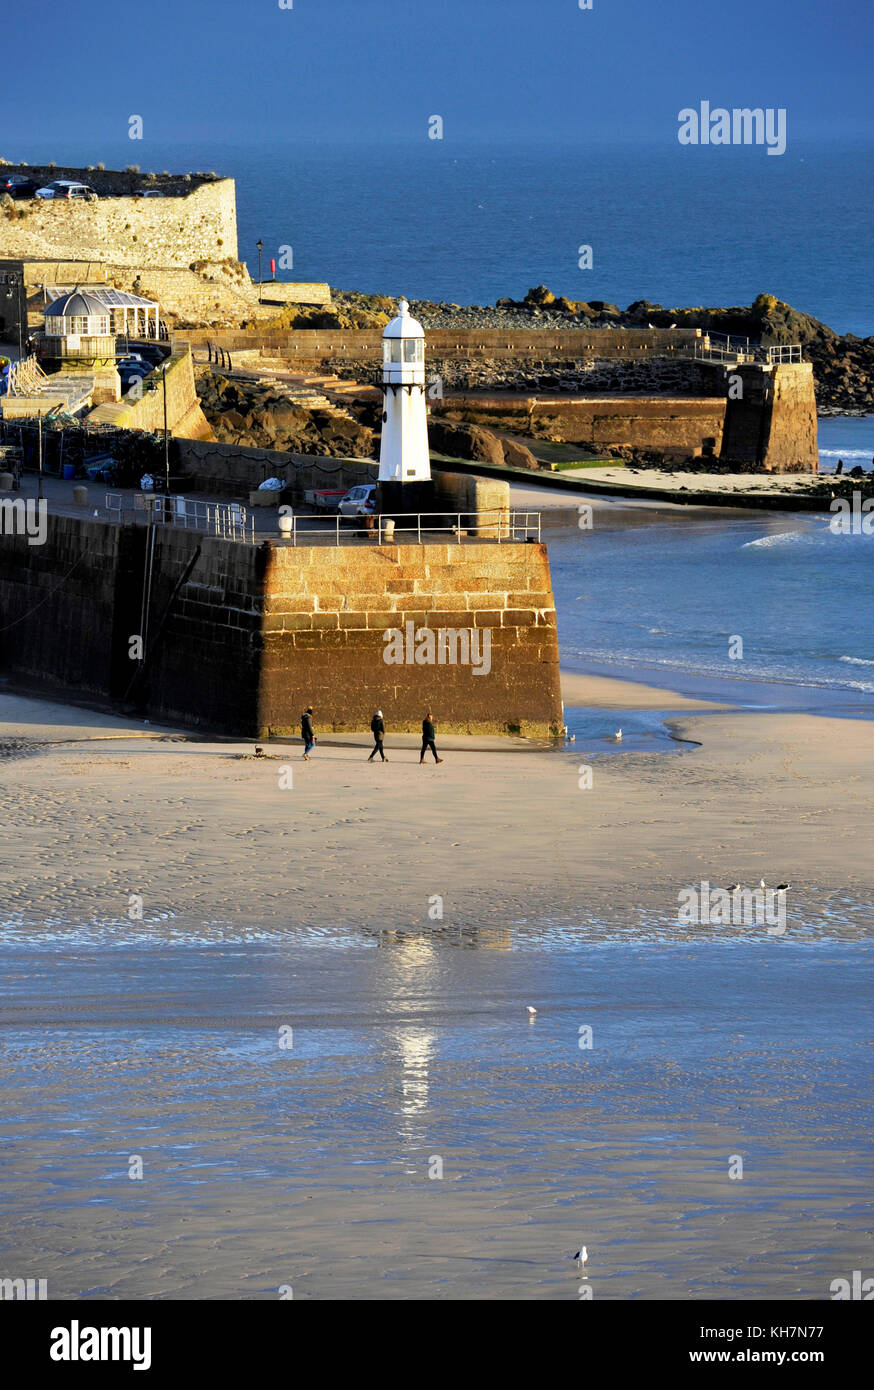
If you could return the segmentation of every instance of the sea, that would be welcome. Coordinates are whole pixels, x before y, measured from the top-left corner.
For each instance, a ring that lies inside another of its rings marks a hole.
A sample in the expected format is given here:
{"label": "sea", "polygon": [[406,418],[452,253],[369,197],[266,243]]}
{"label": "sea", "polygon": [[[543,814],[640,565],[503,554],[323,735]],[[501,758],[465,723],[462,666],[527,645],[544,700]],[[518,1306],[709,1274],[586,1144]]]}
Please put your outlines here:
{"label": "sea", "polygon": [[[4,158],[121,168],[137,163],[144,172],[211,170],[236,179],[240,256],[257,275],[257,240],[264,242],[263,266],[291,247],[291,265],[277,270],[278,279],[326,281],[338,288],[468,304],[494,304],[498,297],[522,298],[529,287],[545,283],[557,294],[627,304],[645,298],[668,307],[748,305],[759,292],[768,292],[845,333],[874,334],[874,279],[870,274],[870,230],[874,191],[874,161],[870,142],[793,142],[781,158],[768,158],[761,147],[685,147],[660,141],[616,142],[403,140],[390,143],[168,143],[151,140],[88,143],[60,133],[50,141],[0,142]],[[579,268],[581,245],[592,247],[592,269]]]}
{"label": "sea", "polygon": [[842,533],[829,513],[747,512],[716,509],[640,511],[634,508],[596,509],[591,530],[555,519],[545,532],[557,605],[561,659],[569,669],[641,679],[703,698],[733,698],[764,706],[874,717],[874,608],[871,573],[874,560],[874,537],[860,528]]}

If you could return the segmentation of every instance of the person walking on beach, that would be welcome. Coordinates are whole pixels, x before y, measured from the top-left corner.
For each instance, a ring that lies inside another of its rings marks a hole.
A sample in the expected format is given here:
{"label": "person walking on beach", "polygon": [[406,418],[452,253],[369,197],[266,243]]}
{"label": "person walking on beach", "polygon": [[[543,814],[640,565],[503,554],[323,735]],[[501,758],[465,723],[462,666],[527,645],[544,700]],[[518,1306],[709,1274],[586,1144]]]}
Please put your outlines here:
{"label": "person walking on beach", "polygon": [[374,739],[374,747],[367,761],[371,762],[378,752],[383,762],[386,761],[383,746],[385,731],[384,719],[381,710],[377,710],[372,720],[370,726]]}
{"label": "person walking on beach", "polygon": [[309,760],[309,754],[315,742],[315,737],[312,718],[313,712],[313,707],[307,707],[306,711],[301,715],[301,733],[304,743],[304,752],[303,756],[304,760]]}
{"label": "person walking on beach", "polygon": [[430,748],[436,763],[442,763],[443,759],[438,756],[435,740],[436,734],[432,713],[428,712],[422,723],[422,745],[420,757],[420,765],[424,763],[426,751]]}

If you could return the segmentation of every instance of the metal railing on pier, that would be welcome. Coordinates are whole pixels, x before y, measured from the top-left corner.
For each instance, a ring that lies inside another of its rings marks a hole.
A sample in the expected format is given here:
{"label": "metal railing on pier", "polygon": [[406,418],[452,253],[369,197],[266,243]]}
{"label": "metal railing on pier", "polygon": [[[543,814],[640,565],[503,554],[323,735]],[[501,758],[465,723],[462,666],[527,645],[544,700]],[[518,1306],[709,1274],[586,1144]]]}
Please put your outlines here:
{"label": "metal railing on pier", "polygon": [[715,334],[706,335],[693,345],[692,354],[695,359],[725,365],[738,365],[757,362],[773,365],[789,363],[800,363],[802,359],[802,349],[800,344],[779,345],[765,348],[752,349],[748,338]]}
{"label": "metal railing on pier", "polygon": [[802,362],[802,351],[800,343],[790,345],[781,345],[765,348],[766,359],[771,365]]}
{"label": "metal railing on pier", "polygon": [[444,512],[399,514],[395,516],[353,517],[314,515],[292,515],[285,518],[288,524],[284,534],[291,545],[331,544],[339,546],[353,539],[363,539],[379,544],[396,542],[420,543],[424,540],[432,540],[435,535],[444,536],[459,544],[466,540],[523,541],[541,541],[541,513],[503,509],[470,512]]}
{"label": "metal railing on pier", "polygon": [[255,536],[254,517],[247,514],[247,509],[238,503],[216,503],[181,496],[146,493],[132,494],[106,493],[105,506],[110,520],[120,523],[133,524],[160,525],[177,529],[192,530],[235,541],[254,542]]}

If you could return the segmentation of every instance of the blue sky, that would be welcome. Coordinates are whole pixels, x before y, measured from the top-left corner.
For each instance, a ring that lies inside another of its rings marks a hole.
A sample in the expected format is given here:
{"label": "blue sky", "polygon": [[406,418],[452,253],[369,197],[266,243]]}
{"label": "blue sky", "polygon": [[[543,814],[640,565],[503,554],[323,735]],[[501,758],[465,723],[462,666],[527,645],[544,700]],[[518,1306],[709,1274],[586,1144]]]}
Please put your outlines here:
{"label": "blue sky", "polygon": [[65,139],[123,140],[130,114],[143,115],[147,139],[281,144],[287,141],[420,139],[431,114],[443,116],[445,140],[544,138],[572,142],[606,138],[676,138],[677,111],[706,97],[714,105],[787,107],[790,135],[844,140],[874,135],[870,90],[874,7],[868,0],[824,4],[810,0],[594,0],[593,10],[580,11],[577,0],[293,0],[293,10],[280,10],[278,0],[153,0],[131,7],[118,0],[83,0],[78,4],[5,5],[2,22],[3,76],[0,86],[0,155],[28,158],[28,142],[56,141],[60,163]]}

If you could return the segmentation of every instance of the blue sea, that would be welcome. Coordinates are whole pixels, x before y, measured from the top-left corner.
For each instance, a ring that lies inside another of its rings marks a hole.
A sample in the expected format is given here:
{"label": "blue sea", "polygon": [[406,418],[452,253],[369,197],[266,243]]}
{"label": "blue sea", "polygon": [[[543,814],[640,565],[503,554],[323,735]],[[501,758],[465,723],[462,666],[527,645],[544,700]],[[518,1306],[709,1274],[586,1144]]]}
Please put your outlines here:
{"label": "blue sea", "polygon": [[832,533],[829,514],[617,509],[595,509],[593,530],[581,530],[573,524],[553,525],[545,531],[557,604],[562,661],[569,668],[642,678],[708,698],[733,692],[743,702],[874,716],[874,603],[871,596],[874,535]]}
{"label": "blue sea", "polygon": [[[264,240],[265,267],[282,245],[293,247],[293,267],[278,274],[281,279],[324,280],[339,288],[486,305],[503,296],[520,297],[540,282],[573,298],[609,300],[623,307],[640,297],[672,306],[749,304],[759,292],[769,292],[843,332],[874,334],[874,278],[870,273],[870,230],[874,205],[874,163],[870,144],[794,141],[783,157],[770,158],[758,147],[686,147],[654,141],[605,143],[409,141],[396,143],[231,145],[226,143],[88,142],[62,136],[2,148],[4,158],[113,167],[139,163],[144,171],[212,170],[236,178],[240,255],[257,274],[256,241]],[[579,246],[592,246],[593,269],[578,268]]]}

